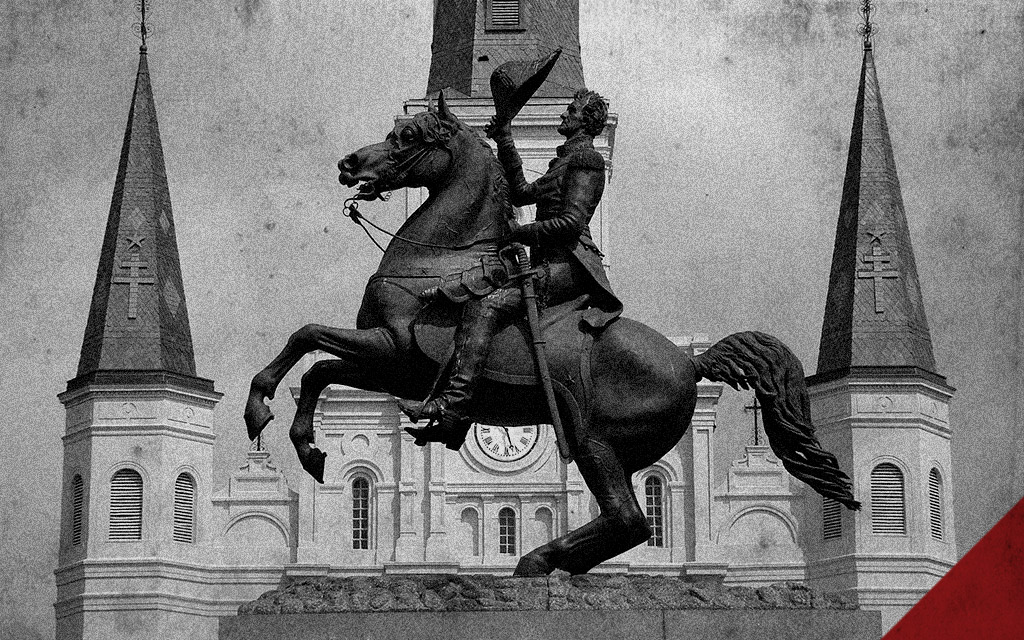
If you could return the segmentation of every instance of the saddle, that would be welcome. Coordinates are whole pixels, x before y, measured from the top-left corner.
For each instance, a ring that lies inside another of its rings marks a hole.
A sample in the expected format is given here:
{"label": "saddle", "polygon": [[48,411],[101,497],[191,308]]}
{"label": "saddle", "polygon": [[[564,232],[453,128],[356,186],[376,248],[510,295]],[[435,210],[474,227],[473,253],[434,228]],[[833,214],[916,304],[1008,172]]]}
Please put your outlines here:
{"label": "saddle", "polygon": [[[546,357],[554,379],[568,381],[579,377],[581,355],[592,337],[580,327],[587,314],[589,296],[585,294],[573,300],[541,310],[541,321]],[[523,316],[494,335],[483,377],[506,384],[531,386],[539,384],[530,332],[524,312]],[[431,303],[422,308],[413,323],[412,332],[416,346],[425,356],[443,368],[450,359],[454,350],[454,335],[461,317],[461,307],[443,298],[436,298]]]}

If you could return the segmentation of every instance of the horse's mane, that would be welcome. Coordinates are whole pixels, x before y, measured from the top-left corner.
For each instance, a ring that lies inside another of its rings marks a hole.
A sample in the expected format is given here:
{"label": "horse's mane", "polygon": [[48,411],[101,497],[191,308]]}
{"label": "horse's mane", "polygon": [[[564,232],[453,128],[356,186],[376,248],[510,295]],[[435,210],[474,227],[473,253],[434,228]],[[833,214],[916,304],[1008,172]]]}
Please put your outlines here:
{"label": "horse's mane", "polygon": [[513,219],[514,215],[510,201],[509,186],[504,170],[497,158],[492,147],[473,129],[457,118],[452,121],[444,120],[434,112],[430,112],[436,117],[431,119],[434,126],[438,128],[440,137],[447,142],[456,131],[469,136],[488,153],[488,160],[492,177],[492,197],[498,206],[502,209],[509,220]]}
{"label": "horse's mane", "polygon": [[458,128],[462,131],[472,136],[481,147],[487,150],[488,160],[491,166],[492,180],[492,196],[505,213],[508,219],[513,219],[514,215],[510,201],[509,186],[504,170],[490,144],[485,140],[474,130],[460,120],[456,120]]}

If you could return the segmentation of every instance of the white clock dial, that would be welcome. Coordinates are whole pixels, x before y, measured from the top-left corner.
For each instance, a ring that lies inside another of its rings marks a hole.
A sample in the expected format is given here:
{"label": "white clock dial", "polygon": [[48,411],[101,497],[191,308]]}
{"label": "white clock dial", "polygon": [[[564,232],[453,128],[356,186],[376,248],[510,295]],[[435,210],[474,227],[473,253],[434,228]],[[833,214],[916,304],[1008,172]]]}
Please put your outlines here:
{"label": "white clock dial", "polygon": [[539,427],[535,425],[507,427],[476,424],[473,429],[476,441],[481,450],[489,457],[498,461],[512,462],[524,458],[534,447],[538,440],[538,433]]}

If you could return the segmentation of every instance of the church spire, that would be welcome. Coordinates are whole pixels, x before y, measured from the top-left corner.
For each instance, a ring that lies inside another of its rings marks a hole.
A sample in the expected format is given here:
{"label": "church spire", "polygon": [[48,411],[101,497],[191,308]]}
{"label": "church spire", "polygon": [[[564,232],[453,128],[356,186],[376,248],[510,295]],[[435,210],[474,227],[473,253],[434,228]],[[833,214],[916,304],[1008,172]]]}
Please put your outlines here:
{"label": "church spire", "polygon": [[448,0],[435,3],[432,52],[427,94],[432,95],[443,89],[453,88],[461,97],[490,98],[489,78],[492,71],[502,63],[514,60],[532,60],[540,58],[561,47],[563,52],[547,79],[533,96],[540,97],[571,97],[576,89],[584,86],[579,39],[579,0]]}
{"label": "church spire", "polygon": [[837,378],[859,368],[883,369],[904,374],[925,372],[935,376],[936,368],[900,186],[874,64],[872,46],[871,1],[865,0],[861,8],[866,20],[859,30],[864,38],[864,51],[833,257],[816,377]]}
{"label": "church spire", "polygon": [[[69,384],[69,390],[95,382],[131,383],[173,379],[180,384],[212,390],[212,382],[196,377],[193,348],[185,300],[164,161],[149,73],[146,48],[143,44],[107,222],[77,375]],[[143,39],[148,30],[143,19],[138,27]]]}

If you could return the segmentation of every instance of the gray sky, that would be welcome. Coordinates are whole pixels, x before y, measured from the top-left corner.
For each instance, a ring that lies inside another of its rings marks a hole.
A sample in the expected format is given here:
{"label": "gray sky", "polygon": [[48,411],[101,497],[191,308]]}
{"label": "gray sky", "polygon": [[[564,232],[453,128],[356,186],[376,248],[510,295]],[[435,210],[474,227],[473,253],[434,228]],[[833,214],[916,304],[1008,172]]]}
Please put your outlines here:
{"label": "gray sky", "polygon": [[[632,315],[668,335],[707,333],[714,339],[752,328],[778,335],[814,370],[860,63],[857,2],[778,0],[582,0],[581,36],[586,82],[609,98],[619,119],[612,184],[605,201],[612,219],[611,279]],[[290,332],[308,321],[350,327],[378,251],[339,213],[346,191],[337,183],[335,162],[345,153],[382,138],[405,99],[423,97],[429,64],[431,3],[420,0],[368,0],[355,4],[322,0],[162,1],[152,4],[149,61],[164,147],[198,370],[226,394],[218,409],[216,463],[223,481],[246,447],[241,408],[249,378],[276,353]],[[0,396],[4,408],[0,428],[0,573],[0,636],[52,636],[63,408],[54,397],[75,374],[137,63],[130,1],[20,0],[0,7]],[[1024,10],[1020,2],[882,1],[877,3],[875,55],[938,365],[955,388],[953,451],[958,543],[962,554],[1022,495],[1021,461],[1022,333],[1021,267],[1024,124]],[[749,398],[727,390],[717,442],[719,472],[741,451],[750,420],[738,408]],[[298,468],[285,434],[290,401],[279,398],[267,443],[292,479]],[[399,197],[392,204],[363,207],[390,227],[400,222]]]}

